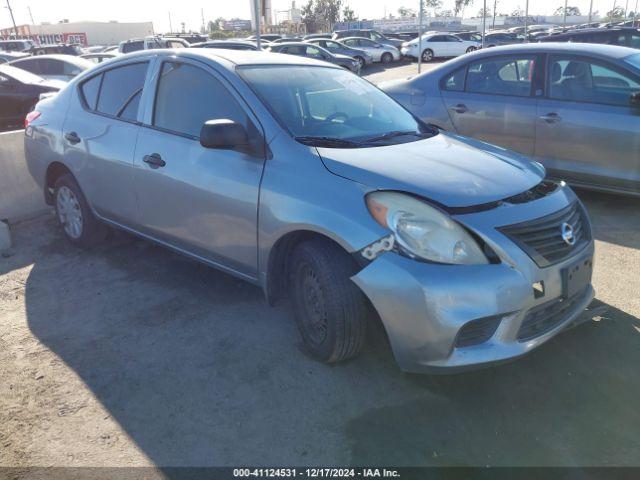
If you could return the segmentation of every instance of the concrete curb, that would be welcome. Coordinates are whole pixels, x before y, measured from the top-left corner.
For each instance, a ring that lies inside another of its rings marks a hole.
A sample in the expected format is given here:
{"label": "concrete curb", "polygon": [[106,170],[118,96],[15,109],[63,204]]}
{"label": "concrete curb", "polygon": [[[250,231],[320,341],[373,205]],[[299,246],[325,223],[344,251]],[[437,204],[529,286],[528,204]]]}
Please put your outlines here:
{"label": "concrete curb", "polygon": [[7,220],[0,220],[0,251],[8,249],[12,246],[10,230]]}
{"label": "concrete curb", "polygon": [[0,133],[0,219],[7,219],[12,223],[17,220],[31,217],[47,209],[44,201],[44,196],[42,190],[31,176],[26,165],[24,150],[24,130]]}

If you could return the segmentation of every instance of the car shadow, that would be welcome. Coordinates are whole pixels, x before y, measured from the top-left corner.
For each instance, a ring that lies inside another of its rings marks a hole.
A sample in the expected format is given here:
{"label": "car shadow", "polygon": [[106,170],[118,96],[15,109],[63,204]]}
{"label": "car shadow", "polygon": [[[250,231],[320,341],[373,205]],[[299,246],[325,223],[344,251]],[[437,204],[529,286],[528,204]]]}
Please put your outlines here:
{"label": "car shadow", "polygon": [[600,241],[619,245],[635,249],[640,249],[640,202],[640,198],[621,195],[617,195],[590,190],[573,188],[587,209],[592,225],[594,238]]}
{"label": "car shadow", "polygon": [[640,419],[636,406],[640,393],[637,365],[640,361],[640,320],[608,305],[596,302],[592,322],[559,336],[529,356],[502,367],[445,377],[411,375],[400,373],[381,329],[373,326],[363,355],[352,361],[328,367],[312,360],[298,345],[298,334],[286,304],[268,309],[260,289],[145,242],[120,233],[98,249],[81,251],[64,241],[52,218],[17,231],[17,245],[34,236],[29,255],[32,265],[25,287],[25,313],[31,333],[73,371],[143,453],[157,466],[266,465],[467,465],[530,464],[547,465],[628,464],[638,458]]}

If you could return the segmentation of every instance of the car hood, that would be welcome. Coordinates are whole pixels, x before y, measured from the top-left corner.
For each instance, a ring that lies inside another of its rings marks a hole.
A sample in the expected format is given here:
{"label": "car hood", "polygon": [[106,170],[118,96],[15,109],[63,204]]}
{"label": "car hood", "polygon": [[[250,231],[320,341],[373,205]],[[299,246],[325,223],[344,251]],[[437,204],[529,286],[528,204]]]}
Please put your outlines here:
{"label": "car hood", "polygon": [[333,173],[379,190],[395,190],[413,193],[448,207],[469,207],[504,199],[523,192],[538,184],[545,177],[545,170],[541,165],[513,152],[475,140],[449,134],[441,133],[433,137],[419,141],[387,146],[350,149],[316,148],[326,168]]}

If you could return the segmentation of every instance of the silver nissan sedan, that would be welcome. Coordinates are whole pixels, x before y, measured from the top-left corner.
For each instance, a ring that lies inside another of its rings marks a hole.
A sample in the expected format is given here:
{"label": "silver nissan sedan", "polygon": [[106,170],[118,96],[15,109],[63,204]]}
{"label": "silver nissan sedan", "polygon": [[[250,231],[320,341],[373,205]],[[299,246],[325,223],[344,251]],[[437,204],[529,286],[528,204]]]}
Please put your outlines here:
{"label": "silver nissan sedan", "polygon": [[28,165],[70,242],[84,248],[104,239],[109,226],[129,231],[262,287],[269,303],[288,296],[305,346],[319,361],[336,362],[356,356],[362,347],[368,322],[379,315],[400,368],[413,372],[448,372],[504,361],[525,354],[578,322],[594,294],[591,282],[594,249],[590,225],[583,205],[567,185],[547,182],[542,165],[498,147],[440,131],[421,122],[376,87],[344,69],[313,59],[260,52],[188,49],[146,51],[123,56],[84,72],[54,97],[41,101],[26,119],[25,144]]}

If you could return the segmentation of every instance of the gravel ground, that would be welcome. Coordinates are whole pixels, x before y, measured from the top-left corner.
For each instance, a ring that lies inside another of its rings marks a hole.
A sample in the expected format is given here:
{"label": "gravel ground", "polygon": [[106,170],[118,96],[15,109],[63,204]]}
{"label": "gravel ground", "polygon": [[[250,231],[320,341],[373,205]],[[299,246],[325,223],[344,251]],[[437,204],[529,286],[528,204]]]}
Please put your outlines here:
{"label": "gravel ground", "polygon": [[[637,371],[640,358],[640,200],[580,191],[594,223],[597,248],[594,282],[598,294],[590,312],[593,321],[557,337],[532,354],[513,363],[480,371],[450,376],[405,375],[398,370],[382,332],[373,328],[362,356],[343,365],[319,365],[304,354],[286,304],[268,308],[259,289],[122,233],[94,251],[81,251],[67,244],[49,215],[13,226],[14,247],[0,256],[0,466],[114,466],[305,465],[385,464],[390,465],[640,465],[640,378]],[[414,63],[372,73],[373,80],[412,74]]]}

